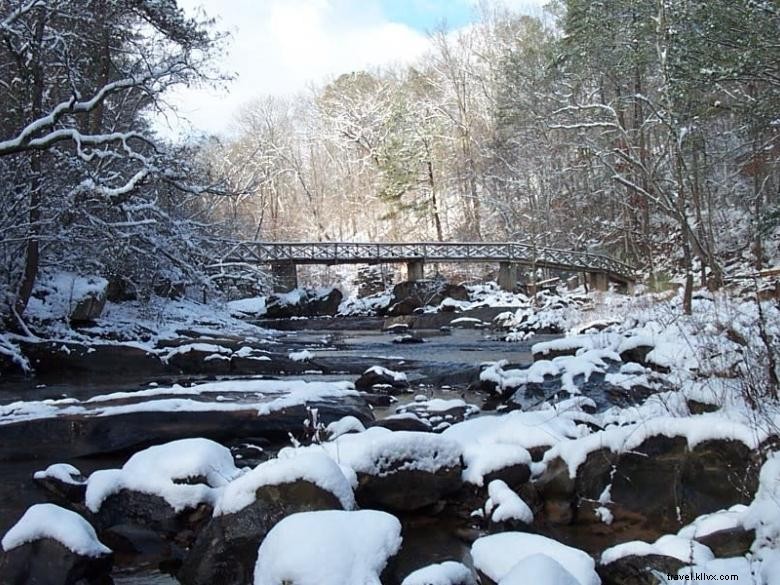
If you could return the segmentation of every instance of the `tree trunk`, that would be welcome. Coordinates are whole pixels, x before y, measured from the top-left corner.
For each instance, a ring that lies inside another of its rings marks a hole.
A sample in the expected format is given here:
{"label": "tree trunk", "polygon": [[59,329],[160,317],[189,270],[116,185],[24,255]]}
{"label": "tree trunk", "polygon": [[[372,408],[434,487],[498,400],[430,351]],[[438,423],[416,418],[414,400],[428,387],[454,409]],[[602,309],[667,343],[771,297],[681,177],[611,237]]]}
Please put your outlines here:
{"label": "tree trunk", "polygon": [[[41,153],[33,152],[30,155],[30,196],[28,212],[29,230],[25,247],[25,259],[24,268],[14,305],[15,314],[21,318],[26,310],[38,275],[40,258],[39,238],[42,200],[41,179]],[[36,24],[34,58],[31,66],[33,78],[33,91],[31,103],[30,120],[36,120],[41,116],[44,88],[44,73],[43,58],[41,54],[46,20],[46,13],[42,10]]]}

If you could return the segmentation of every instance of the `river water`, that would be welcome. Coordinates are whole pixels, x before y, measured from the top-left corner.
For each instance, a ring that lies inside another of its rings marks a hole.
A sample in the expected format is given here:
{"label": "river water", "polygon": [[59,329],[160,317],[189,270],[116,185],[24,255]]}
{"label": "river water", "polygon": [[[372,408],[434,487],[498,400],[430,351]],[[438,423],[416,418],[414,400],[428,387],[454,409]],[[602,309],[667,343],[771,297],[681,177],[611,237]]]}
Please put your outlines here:
{"label": "river water", "polygon": [[[387,367],[405,371],[413,387],[423,383],[429,397],[460,397],[465,390],[466,383],[458,384],[456,373],[467,371],[472,375],[481,362],[503,360],[519,365],[531,363],[530,346],[534,343],[548,339],[554,336],[538,336],[527,342],[511,343],[501,340],[496,333],[480,329],[454,329],[446,333],[436,330],[414,332],[424,339],[424,343],[408,344],[395,343],[396,335],[374,331],[340,331],[336,332],[304,330],[284,332],[277,338],[281,347],[309,348],[317,359],[348,358],[375,359]],[[151,380],[140,374],[135,378],[111,379],[88,377],[64,380],[43,386],[33,379],[5,380],[0,387],[0,405],[16,401],[70,397],[81,399],[114,391],[147,388]],[[22,461],[3,464],[3,472],[0,476],[0,533],[4,533],[20,516],[28,506],[44,500],[44,494],[31,487],[31,476],[34,471],[44,468],[55,461]],[[120,571],[115,576],[116,585],[166,585],[178,583],[173,578],[156,572],[128,573]],[[96,469],[120,466],[124,460],[120,458],[68,461],[87,474]],[[356,379],[354,375],[329,374],[324,376],[313,371],[294,378],[311,380]],[[375,411],[377,418],[393,411],[393,407]],[[167,376],[163,382],[172,383],[178,381],[177,377]],[[465,395],[466,400],[478,403],[482,400],[476,396],[471,400]],[[412,399],[413,393],[403,398],[402,403]]]}

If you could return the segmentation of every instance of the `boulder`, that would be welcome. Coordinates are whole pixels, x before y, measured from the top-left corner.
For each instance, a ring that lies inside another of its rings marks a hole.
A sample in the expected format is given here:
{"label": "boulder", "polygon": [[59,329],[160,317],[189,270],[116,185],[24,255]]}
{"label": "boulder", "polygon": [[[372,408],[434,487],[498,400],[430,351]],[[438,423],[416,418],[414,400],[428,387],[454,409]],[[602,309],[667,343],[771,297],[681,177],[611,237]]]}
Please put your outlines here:
{"label": "boulder", "polygon": [[86,479],[78,469],[68,464],[55,464],[50,466],[45,470],[36,472],[33,476],[34,483],[44,490],[55,503],[68,507],[83,504],[86,491]]}
{"label": "boulder", "polygon": [[43,538],[22,545],[9,551],[0,551],[0,579],[4,585],[111,585],[113,581],[110,576],[114,557],[109,553],[95,557],[77,554],[58,541],[50,538]]}
{"label": "boulder", "polygon": [[[249,406],[244,410],[216,410],[170,411],[163,405],[157,410],[140,408],[136,411],[101,416],[79,415],[68,415],[18,421],[0,425],[0,461],[27,460],[32,457],[66,459],[129,452],[153,443],[159,443],[189,437],[203,437],[222,442],[261,438],[273,441],[286,441],[290,433],[298,436],[303,430],[302,423],[309,415],[305,405],[301,404],[259,415],[256,407]],[[347,415],[354,416],[366,424],[374,419],[363,397],[346,396],[335,400],[309,401],[309,407],[318,409],[319,421],[326,425]],[[205,393],[198,398],[204,402],[216,399]]]}
{"label": "boulder", "polygon": [[[571,535],[582,548],[595,551],[608,544],[630,540],[653,540],[664,534],[673,533],[699,516],[729,507],[738,503],[749,503],[757,488],[758,470],[757,455],[742,442],[734,440],[712,440],[703,442],[690,449],[685,438],[656,435],[648,438],[635,448],[623,453],[616,453],[607,448],[601,448],[589,453],[578,469],[575,478],[570,477],[568,465],[558,457],[548,461],[546,470],[537,482],[537,487],[544,502],[542,524],[572,526]],[[613,517],[610,526],[601,524],[598,501],[609,485],[610,502],[606,505]],[[592,526],[590,530],[581,530],[583,525]]]}
{"label": "boulder", "polygon": [[186,557],[177,578],[184,585],[245,585],[253,582],[253,571],[257,559],[258,547],[268,533],[280,520],[294,513],[321,510],[343,509],[338,498],[331,493],[308,481],[300,480],[278,485],[263,486],[256,491],[254,503],[236,513],[214,516],[202,530]]}
{"label": "boulder", "polygon": [[631,555],[620,558],[608,564],[597,566],[596,570],[602,580],[602,585],[662,585],[667,584],[666,575],[677,575],[678,570],[687,565],[682,561],[673,557],[652,554],[650,555]]}
{"label": "boulder", "polygon": [[400,393],[409,387],[408,381],[406,375],[402,373],[393,371],[380,366],[372,366],[366,370],[355,382],[355,388],[364,391],[370,391],[374,386],[385,387],[389,387],[392,391],[381,393],[388,394]]}
{"label": "boulder", "polygon": [[10,530],[3,536],[0,557],[0,579],[4,585],[108,585],[112,583],[110,576],[113,560],[112,551],[99,541],[93,527],[79,514],[52,504],[37,504],[30,507]]}
{"label": "boulder", "polygon": [[336,314],[344,295],[337,289],[319,290],[297,289],[290,293],[270,295],[267,300],[265,317],[271,319],[286,319],[298,317],[332,316]]}
{"label": "boulder", "polygon": [[155,531],[150,529],[131,525],[116,525],[101,532],[101,539],[114,553],[115,562],[116,566],[131,567],[136,570],[140,568],[160,569],[161,571],[171,573],[180,568],[184,555],[183,548],[167,540]]}
{"label": "boulder", "polygon": [[185,545],[190,543],[199,529],[211,514],[211,508],[206,504],[201,504],[193,508],[175,509],[164,499],[158,495],[124,489],[107,497],[94,516],[95,524],[103,531],[113,527],[128,525],[144,528],[170,539],[174,539]]}
{"label": "boulder", "polygon": [[357,473],[358,483],[355,493],[358,504],[364,508],[374,508],[397,512],[407,512],[419,510],[436,504],[446,496],[458,491],[462,484],[461,476],[462,468],[458,466],[440,468],[433,471],[404,468],[406,463],[403,458],[399,458],[380,474]]}
{"label": "boulder", "polygon": [[702,536],[695,537],[696,541],[709,548],[717,558],[726,558],[740,556],[745,556],[749,552],[756,537],[755,529],[747,529],[741,526],[716,531]]}

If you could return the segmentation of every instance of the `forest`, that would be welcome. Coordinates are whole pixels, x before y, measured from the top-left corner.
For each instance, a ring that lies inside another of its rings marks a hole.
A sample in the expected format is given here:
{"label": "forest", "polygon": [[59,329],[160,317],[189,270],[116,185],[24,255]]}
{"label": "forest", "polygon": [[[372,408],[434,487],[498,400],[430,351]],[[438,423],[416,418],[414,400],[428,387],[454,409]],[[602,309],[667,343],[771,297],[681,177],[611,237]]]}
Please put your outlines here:
{"label": "forest", "polygon": [[780,47],[777,42],[780,20],[776,2],[751,0],[611,2],[568,1],[551,3],[543,20],[483,5],[478,21],[465,29],[432,31],[430,52],[413,65],[343,74],[293,98],[259,96],[236,113],[236,131],[228,138],[202,137],[172,144],[154,130],[151,115],[171,115],[165,92],[179,85],[221,83],[225,75],[213,67],[212,57],[228,40],[210,20],[188,18],[173,0],[3,1],[0,13],[0,173],[1,197],[0,266],[3,318],[10,327],[23,329],[25,309],[39,275],[54,267],[120,280],[145,294],[174,281],[216,288],[210,243],[218,239],[356,241],[519,241],[568,249],[602,251],[637,266],[652,282],[681,277],[716,289],[731,272],[775,265],[780,179]]}

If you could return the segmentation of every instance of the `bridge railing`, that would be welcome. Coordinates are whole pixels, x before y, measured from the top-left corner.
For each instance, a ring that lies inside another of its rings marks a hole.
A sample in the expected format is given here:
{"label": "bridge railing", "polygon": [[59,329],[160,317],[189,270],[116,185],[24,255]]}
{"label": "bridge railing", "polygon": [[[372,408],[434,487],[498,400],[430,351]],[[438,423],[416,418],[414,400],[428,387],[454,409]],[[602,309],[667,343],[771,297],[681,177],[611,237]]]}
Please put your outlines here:
{"label": "bridge railing", "polygon": [[602,254],[535,246],[528,244],[508,242],[444,242],[379,243],[327,242],[226,242],[221,261],[267,264],[284,263],[304,264],[377,263],[422,260],[434,262],[461,261],[504,261],[520,263],[532,266],[555,268],[563,270],[580,270],[605,272],[631,278],[635,272],[634,268],[627,264]]}

